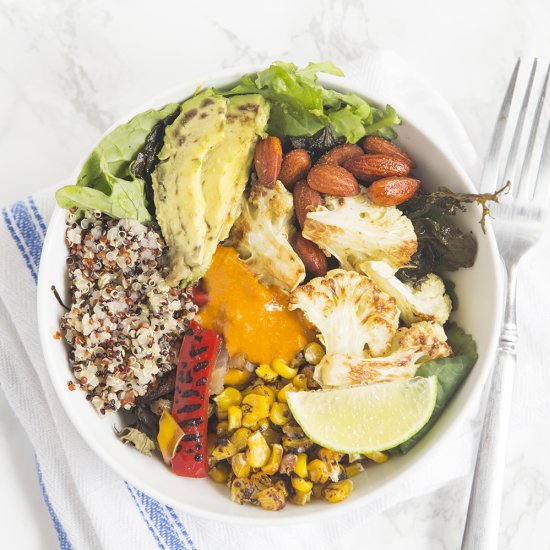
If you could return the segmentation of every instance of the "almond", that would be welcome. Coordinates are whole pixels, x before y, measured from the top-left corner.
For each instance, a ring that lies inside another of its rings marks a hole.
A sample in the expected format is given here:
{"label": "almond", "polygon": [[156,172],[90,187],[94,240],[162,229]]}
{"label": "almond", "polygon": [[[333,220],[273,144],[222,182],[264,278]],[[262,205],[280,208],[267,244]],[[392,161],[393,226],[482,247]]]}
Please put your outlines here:
{"label": "almond", "polygon": [[409,165],[400,158],[383,154],[367,154],[355,157],[345,162],[343,167],[359,179],[367,182],[371,182],[383,178],[393,176],[407,176],[410,170]]}
{"label": "almond", "polygon": [[286,154],[283,159],[281,169],[279,175],[279,179],[288,189],[292,189],[297,182],[305,178],[311,167],[311,159],[309,153],[303,149],[295,149]]}
{"label": "almond", "polygon": [[353,196],[359,194],[359,185],[356,179],[349,171],[338,165],[322,164],[317,164],[309,172],[307,178],[308,185],[313,189],[321,193],[339,196]]}
{"label": "almond", "polygon": [[328,267],[326,257],[319,247],[313,242],[305,238],[298,232],[292,240],[292,247],[303,263],[307,272],[315,276],[322,276],[326,275]]}
{"label": "almond", "polygon": [[368,136],[363,141],[362,145],[365,152],[373,154],[386,154],[392,156],[398,157],[408,164],[411,169],[416,168],[416,164],[406,152],[398,146],[387,140],[386,139],[374,136]]}
{"label": "almond", "polygon": [[293,190],[294,202],[294,206],[297,219],[301,228],[303,228],[306,219],[307,213],[316,210],[316,208],[322,204],[322,200],[321,195],[310,187],[305,180],[297,182]]}
{"label": "almond", "polygon": [[419,188],[421,183],[418,179],[406,177],[388,177],[376,181],[368,187],[367,194],[370,200],[375,204],[381,206],[395,206],[403,203],[412,198]]}
{"label": "almond", "polygon": [[350,159],[363,154],[361,147],[355,144],[343,144],[335,147],[326,152],[318,161],[318,164],[323,164],[342,165],[346,161]]}
{"label": "almond", "polygon": [[282,146],[279,138],[273,136],[269,136],[259,141],[256,146],[254,160],[256,173],[260,184],[269,187],[273,187],[280,174],[282,160]]}

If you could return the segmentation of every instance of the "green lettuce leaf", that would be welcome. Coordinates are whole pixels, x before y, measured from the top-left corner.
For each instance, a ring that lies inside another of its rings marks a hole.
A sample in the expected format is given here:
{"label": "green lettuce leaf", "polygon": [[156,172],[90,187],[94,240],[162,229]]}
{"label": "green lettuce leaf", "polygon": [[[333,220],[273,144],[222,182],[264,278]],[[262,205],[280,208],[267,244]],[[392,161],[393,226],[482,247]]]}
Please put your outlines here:
{"label": "green lettuce leaf", "polygon": [[448,338],[448,342],[455,354],[451,357],[438,359],[424,363],[417,371],[416,376],[428,377],[436,374],[438,382],[438,390],[437,399],[434,411],[428,423],[410,439],[398,446],[396,450],[402,454],[409,452],[426,434],[434,425],[448,403],[472,369],[478,358],[476,344],[472,337],[455,323],[448,323],[445,328]]}
{"label": "green lettuce leaf", "polygon": [[101,141],[85,163],[77,179],[76,185],[67,186],[57,191],[56,196],[59,205],[64,208],[72,208],[98,210],[116,218],[131,218],[143,222],[151,221],[151,217],[148,211],[143,180],[132,173],[132,164],[143,146],[146,138],[156,124],[178,108],[178,104],[170,104],[159,110],[149,110],[137,115],[128,122],[117,127]]}
{"label": "green lettuce leaf", "polygon": [[347,142],[354,143],[367,134],[376,134],[389,139],[395,138],[396,134],[390,125],[400,124],[400,120],[392,106],[387,106],[385,110],[375,108],[358,95],[325,89],[318,82],[317,76],[320,72],[339,76],[343,76],[342,71],[331,62],[309,63],[304,69],[299,69],[295,64],[278,61],[266,69],[255,74],[243,76],[236,86],[221,92],[228,96],[237,94],[260,93],[271,102],[271,112],[268,129],[268,133],[282,138],[290,137],[313,136],[329,124],[336,134],[345,138]]}

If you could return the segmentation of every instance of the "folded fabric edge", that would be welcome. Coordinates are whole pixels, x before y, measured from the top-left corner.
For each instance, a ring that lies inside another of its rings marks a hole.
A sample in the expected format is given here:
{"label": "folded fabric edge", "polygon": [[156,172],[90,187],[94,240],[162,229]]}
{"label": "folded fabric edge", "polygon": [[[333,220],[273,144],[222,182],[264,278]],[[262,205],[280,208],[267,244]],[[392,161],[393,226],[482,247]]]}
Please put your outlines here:
{"label": "folded fabric edge", "polygon": [[[39,280],[37,276],[46,229],[46,223],[37,206],[32,196],[26,198],[2,209],[2,216],[8,232],[15,243],[35,284]],[[172,548],[175,543],[185,550],[197,550],[181,520],[173,510],[124,482],[140,514],[144,519],[148,529],[160,548]],[[47,488],[40,469],[39,482],[44,490],[44,500],[57,532],[60,526],[60,546],[64,540],[70,545],[63,548],[72,548],[62,524],[49,499]],[[140,496],[137,500],[134,495]]]}

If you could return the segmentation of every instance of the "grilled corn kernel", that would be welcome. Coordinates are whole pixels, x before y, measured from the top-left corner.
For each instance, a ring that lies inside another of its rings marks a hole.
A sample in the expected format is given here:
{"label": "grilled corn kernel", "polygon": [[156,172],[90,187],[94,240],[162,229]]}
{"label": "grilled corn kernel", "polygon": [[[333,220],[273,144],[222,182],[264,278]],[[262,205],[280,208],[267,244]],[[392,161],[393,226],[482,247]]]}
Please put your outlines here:
{"label": "grilled corn kernel", "polygon": [[225,435],[227,434],[229,430],[228,425],[228,421],[224,420],[219,422],[218,422],[216,426],[216,434],[219,436]]}
{"label": "grilled corn kernel", "polygon": [[303,493],[307,493],[311,491],[313,486],[312,482],[304,479],[295,474],[291,476],[291,483],[295,490]]}
{"label": "grilled corn kernel", "polygon": [[288,436],[283,436],[282,441],[283,447],[285,451],[290,452],[298,453],[302,453],[306,451],[312,447],[313,443],[310,439],[306,437],[296,438],[292,438]]}
{"label": "grilled corn kernel", "polygon": [[320,448],[317,454],[319,459],[326,463],[329,477],[331,481],[336,482],[340,480],[340,474],[341,474],[339,462],[343,456],[339,453],[325,448]]}
{"label": "grilled corn kernel", "polygon": [[308,463],[307,468],[310,480],[317,484],[323,484],[327,482],[329,477],[329,473],[328,468],[326,464],[323,460],[318,459],[314,459]]}
{"label": "grilled corn kernel", "polygon": [[354,462],[354,463],[344,467],[345,471],[346,477],[349,478],[353,477],[364,471],[364,466],[359,462]]}
{"label": "grilled corn kernel", "polygon": [[254,393],[255,388],[259,385],[260,385],[259,382],[264,382],[260,379],[257,379],[253,385],[248,385],[242,389],[241,393],[242,393],[243,398],[252,393]]}
{"label": "grilled corn kernel", "polygon": [[242,414],[243,416],[242,410],[240,406],[233,405],[228,408],[228,430],[231,431],[241,427],[242,421]]}
{"label": "grilled corn kernel", "polygon": [[252,481],[246,478],[235,478],[231,484],[231,500],[240,504],[247,502],[254,502],[257,496],[257,492]]}
{"label": "grilled corn kernel", "polygon": [[350,453],[352,454],[348,454],[348,459],[349,463],[352,463],[362,459],[363,457],[364,456],[360,453]]}
{"label": "grilled corn kernel", "polygon": [[271,406],[275,402],[276,396],[276,392],[270,387],[262,384],[255,387],[252,392],[253,394],[262,395],[268,398],[269,406]]}
{"label": "grilled corn kernel", "polygon": [[292,382],[294,386],[297,390],[305,391],[308,389],[308,385],[307,376],[304,374],[298,374],[293,378]]}
{"label": "grilled corn kernel", "polygon": [[272,486],[273,486],[273,482],[270,476],[262,472],[254,472],[250,477],[250,479],[253,483],[257,491],[260,491]]}
{"label": "grilled corn kernel", "polygon": [[283,479],[277,479],[273,485],[273,486],[278,488],[285,496],[287,498],[289,494],[287,485]]}
{"label": "grilled corn kernel", "polygon": [[246,447],[248,439],[252,433],[248,428],[242,427],[236,430],[230,437],[230,441],[235,447],[237,452],[243,451]]}
{"label": "grilled corn kernel", "polygon": [[295,473],[302,478],[308,477],[307,459],[307,455],[304,453],[299,453],[294,470]]}
{"label": "grilled corn kernel", "polygon": [[319,343],[315,342],[311,342],[305,346],[303,351],[304,357],[307,362],[312,365],[317,365],[322,360],[325,355],[325,351],[323,347]]}
{"label": "grilled corn kernel", "polygon": [[226,483],[228,476],[228,467],[224,464],[218,464],[213,467],[208,471],[208,475],[214,482],[219,483]]}
{"label": "grilled corn kernel", "polygon": [[236,386],[246,384],[249,380],[251,375],[250,371],[231,368],[227,370],[224,379],[224,386]]}
{"label": "grilled corn kernel", "polygon": [[239,452],[232,457],[231,462],[232,470],[236,477],[249,477],[251,470],[250,466],[247,462],[246,458],[245,453]]}
{"label": "grilled corn kernel", "polygon": [[308,503],[310,501],[312,492],[310,491],[304,492],[297,490],[296,490],[294,494],[291,496],[290,501],[292,504],[299,505],[304,505]]}
{"label": "grilled corn kernel", "polygon": [[336,482],[330,483],[323,489],[323,496],[328,502],[332,503],[336,503],[340,502],[344,500],[348,497],[351,492],[353,488],[353,482],[348,479]]}
{"label": "grilled corn kernel", "polygon": [[246,459],[249,465],[254,468],[261,468],[268,462],[270,455],[270,448],[260,431],[255,431],[248,439],[248,446],[246,450]]}
{"label": "grilled corn kernel", "polygon": [[278,401],[283,403],[287,403],[287,398],[286,396],[287,392],[292,391],[296,391],[296,390],[295,386],[291,383],[289,383],[282,387],[279,391],[277,395],[277,399]]}
{"label": "grilled corn kernel", "polygon": [[276,511],[280,510],[284,508],[286,504],[286,496],[280,488],[273,486],[258,492],[257,498],[260,506],[265,510]]}
{"label": "grilled corn kernel", "polygon": [[364,455],[371,460],[379,464],[385,463],[388,459],[389,457],[386,453],[375,451],[377,452],[367,453]]}
{"label": "grilled corn kernel", "polygon": [[265,418],[269,415],[270,404],[269,403],[269,399],[266,395],[262,395],[254,393],[250,393],[243,398],[242,405],[243,416],[242,421],[243,426],[250,427],[254,426],[260,419]]}
{"label": "grilled corn kernel", "polygon": [[227,420],[228,418],[228,414],[227,410],[221,410],[220,411],[219,406],[216,411],[216,415],[219,421],[220,420]]}
{"label": "grilled corn kernel", "polygon": [[268,418],[263,418],[258,421],[257,425],[257,429],[261,431],[263,435],[268,429],[269,429],[270,425]]}
{"label": "grilled corn kernel", "polygon": [[255,371],[257,376],[263,380],[267,382],[274,382],[278,379],[278,374],[267,364],[260,364]]}
{"label": "grilled corn kernel", "polygon": [[212,456],[218,461],[220,461],[231,457],[238,452],[235,446],[231,441],[226,438],[220,438],[218,445],[214,448],[212,452]]}
{"label": "grilled corn kernel", "polygon": [[338,462],[342,459],[342,455],[340,453],[325,448],[321,448],[318,452],[318,458],[328,463],[329,462]]}
{"label": "grilled corn kernel", "polygon": [[323,492],[325,485],[323,484],[314,484],[313,486],[312,493],[313,497],[317,499],[323,499]]}
{"label": "grilled corn kernel", "polygon": [[271,407],[270,413],[269,417],[272,423],[278,426],[282,426],[290,420],[291,416],[290,409],[286,403],[279,402],[275,402]]}
{"label": "grilled corn kernel", "polygon": [[271,454],[269,460],[262,468],[263,472],[269,475],[273,475],[278,472],[282,457],[283,453],[283,449],[282,445],[278,444],[273,444],[271,447]]}
{"label": "grilled corn kernel", "polygon": [[214,398],[218,408],[218,411],[227,411],[230,406],[235,405],[239,405],[242,400],[242,396],[240,391],[235,388],[231,387],[227,387],[219,394]]}
{"label": "grilled corn kernel", "polygon": [[273,361],[271,366],[274,371],[283,378],[288,379],[292,379],[297,374],[298,370],[296,367],[290,367],[287,362],[282,359],[278,358]]}

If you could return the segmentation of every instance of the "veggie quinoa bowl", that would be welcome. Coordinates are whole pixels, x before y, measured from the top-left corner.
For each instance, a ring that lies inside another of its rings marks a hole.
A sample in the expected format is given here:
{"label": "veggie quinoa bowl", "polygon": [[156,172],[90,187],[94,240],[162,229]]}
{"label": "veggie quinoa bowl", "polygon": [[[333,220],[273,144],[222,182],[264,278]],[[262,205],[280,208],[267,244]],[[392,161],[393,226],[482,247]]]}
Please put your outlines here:
{"label": "veggie quinoa bowl", "polygon": [[[71,180],[57,195],[60,204],[49,224],[39,273],[38,322],[46,364],[61,404],[88,445],[125,480],[158,500],[187,512],[224,521],[262,524],[309,521],[372,502],[415,475],[415,467],[447,439],[453,427],[477,406],[494,354],[501,317],[501,281],[498,253],[490,224],[481,227],[481,206],[462,207],[476,190],[462,168],[422,131],[422,121],[398,106],[375,109],[393,98],[377,97],[345,78],[312,70],[280,65],[271,70],[289,71],[304,86],[322,90],[324,113],[301,117],[267,78],[254,80],[260,69],[232,70],[169,90],[119,120],[92,149]],[[361,223],[384,228],[373,237]]]}

